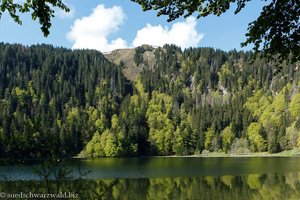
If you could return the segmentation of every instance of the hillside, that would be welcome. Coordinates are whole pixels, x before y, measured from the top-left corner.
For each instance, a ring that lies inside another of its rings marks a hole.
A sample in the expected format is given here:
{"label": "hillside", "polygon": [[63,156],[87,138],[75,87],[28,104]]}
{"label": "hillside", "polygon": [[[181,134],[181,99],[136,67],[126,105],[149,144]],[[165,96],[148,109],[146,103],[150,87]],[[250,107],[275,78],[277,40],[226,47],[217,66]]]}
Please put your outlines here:
{"label": "hillside", "polygon": [[132,90],[119,67],[109,62],[98,51],[73,51],[62,48],[54,48],[49,45],[40,45],[28,47],[18,45],[0,44],[0,112],[0,157],[19,158],[36,158],[48,156],[56,156],[60,157],[73,155],[81,151],[85,145],[91,138],[96,130],[94,123],[101,116],[103,120],[110,119],[113,113],[116,113],[123,98]]}
{"label": "hillside", "polygon": [[104,54],[105,57],[110,61],[116,64],[116,65],[120,65],[123,69],[124,74],[127,78],[128,79],[132,81],[136,79],[136,78],[141,72],[145,68],[149,68],[153,69],[156,63],[154,52],[155,52],[155,48],[148,45],[144,45],[142,46],[137,48],[129,49],[123,49],[115,50],[111,52]]}
{"label": "hillside", "polygon": [[134,49],[117,50],[105,55],[96,51],[78,50],[74,51],[45,45],[27,47],[19,45],[0,44],[0,111],[0,157],[40,158],[51,157],[69,157],[80,153],[86,156],[128,156],[151,155],[186,155],[217,151],[239,153],[268,151],[273,153],[300,147],[300,79],[299,64],[292,65],[282,64],[282,72],[274,74],[273,64],[261,59],[252,60],[252,52],[223,51],[210,48],[194,48],[183,51],[176,46],[168,45],[157,48],[145,45]]}

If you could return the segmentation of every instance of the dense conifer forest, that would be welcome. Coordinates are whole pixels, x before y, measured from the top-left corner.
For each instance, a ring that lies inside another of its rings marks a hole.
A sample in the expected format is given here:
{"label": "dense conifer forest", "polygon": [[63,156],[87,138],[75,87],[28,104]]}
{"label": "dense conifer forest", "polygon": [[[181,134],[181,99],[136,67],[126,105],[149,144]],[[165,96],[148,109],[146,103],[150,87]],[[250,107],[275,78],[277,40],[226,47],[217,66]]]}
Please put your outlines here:
{"label": "dense conifer forest", "polygon": [[[144,46],[136,48],[130,62],[119,60],[116,64],[99,52],[90,50],[72,50],[45,45],[27,46],[0,43],[0,158],[45,158],[70,157],[78,154],[95,157],[101,156],[188,155],[220,151],[228,153],[243,153],[267,151],[273,153],[300,147],[300,67],[298,62],[292,65],[281,63],[282,71],[274,73],[278,66],[259,58],[253,59],[253,53],[234,50],[227,52],[210,48],[194,48],[183,50],[175,46],[169,45],[159,48]],[[134,65],[138,73],[130,76],[123,72]]]}

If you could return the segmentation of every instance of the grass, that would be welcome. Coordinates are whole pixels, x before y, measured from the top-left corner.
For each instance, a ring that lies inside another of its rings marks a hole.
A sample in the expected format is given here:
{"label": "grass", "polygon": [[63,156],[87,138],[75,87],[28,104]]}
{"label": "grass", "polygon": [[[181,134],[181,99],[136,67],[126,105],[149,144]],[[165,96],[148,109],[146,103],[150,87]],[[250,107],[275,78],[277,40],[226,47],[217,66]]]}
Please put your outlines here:
{"label": "grass", "polygon": [[241,154],[236,154],[221,152],[210,152],[206,151],[205,153],[183,156],[174,155],[170,156],[163,156],[166,157],[287,157],[300,156],[300,148],[293,148],[295,149],[283,151],[278,153],[271,154],[267,152],[252,152]]}
{"label": "grass", "polygon": [[[198,154],[182,156],[178,155],[162,156],[149,156],[152,157],[291,157],[295,156],[295,157],[299,156],[300,158],[300,148],[293,148],[295,149],[283,151],[278,153],[271,154],[267,152],[253,152],[242,154],[234,154],[222,152],[208,152],[208,151],[202,154]],[[87,158],[82,151],[81,153],[74,157],[72,158]]]}
{"label": "grass", "polygon": [[252,152],[245,154],[227,154],[224,152],[208,152],[204,154],[195,155],[195,156],[204,157],[285,157],[300,156],[300,148],[293,148],[295,149],[283,151],[278,153],[271,154],[267,152]]}

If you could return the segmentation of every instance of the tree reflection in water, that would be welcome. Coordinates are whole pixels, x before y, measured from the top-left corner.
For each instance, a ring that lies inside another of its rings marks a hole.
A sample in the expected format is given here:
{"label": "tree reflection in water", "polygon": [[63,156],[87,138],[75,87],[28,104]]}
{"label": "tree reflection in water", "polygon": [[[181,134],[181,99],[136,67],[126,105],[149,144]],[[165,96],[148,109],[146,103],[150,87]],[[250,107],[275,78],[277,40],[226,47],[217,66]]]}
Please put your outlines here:
{"label": "tree reflection in water", "polygon": [[[123,200],[139,200],[143,199],[156,200],[183,199],[192,200],[204,200],[215,199],[230,200],[241,199],[245,200],[250,199],[270,199],[275,200],[296,199],[300,199],[300,172],[295,173],[256,175],[258,174],[239,176],[220,176],[214,177],[210,176],[200,177],[157,178],[143,179],[123,179],[87,180],[79,178],[62,180],[57,191],[57,182],[54,180],[50,180],[50,190],[56,192],[67,192],[78,193],[80,199],[107,199],[112,200],[116,199]],[[0,191],[12,193],[28,192],[39,193],[48,193],[47,181],[2,181],[0,184]]]}

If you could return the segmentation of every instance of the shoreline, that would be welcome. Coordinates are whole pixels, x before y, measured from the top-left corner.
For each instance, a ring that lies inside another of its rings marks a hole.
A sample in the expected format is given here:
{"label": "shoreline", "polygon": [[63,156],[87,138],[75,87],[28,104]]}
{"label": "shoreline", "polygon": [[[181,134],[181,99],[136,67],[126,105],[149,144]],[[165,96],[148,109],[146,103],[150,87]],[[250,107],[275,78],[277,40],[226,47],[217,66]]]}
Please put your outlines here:
{"label": "shoreline", "polygon": [[[173,158],[190,158],[188,157],[195,158],[218,158],[216,157],[225,158],[237,158],[242,157],[240,158],[255,157],[300,157],[300,148],[294,148],[296,149],[288,150],[272,154],[271,154],[267,152],[253,152],[242,154],[233,154],[222,152],[208,152],[204,154],[184,155],[171,155],[161,156],[157,155],[151,156],[146,156],[126,157],[94,157],[97,158]],[[86,157],[80,154],[71,158],[76,159],[93,159],[93,157]]]}

